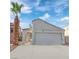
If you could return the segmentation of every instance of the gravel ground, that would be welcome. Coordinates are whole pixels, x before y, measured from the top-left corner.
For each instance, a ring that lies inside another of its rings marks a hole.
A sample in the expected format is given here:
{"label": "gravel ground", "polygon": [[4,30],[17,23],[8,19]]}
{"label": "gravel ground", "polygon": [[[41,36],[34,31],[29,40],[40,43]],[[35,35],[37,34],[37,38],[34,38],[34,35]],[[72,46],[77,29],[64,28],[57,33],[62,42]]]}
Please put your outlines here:
{"label": "gravel ground", "polygon": [[56,45],[51,45],[53,46],[49,45],[51,46],[39,45],[22,45],[20,46],[19,46],[12,51],[11,54],[11,59],[69,59],[69,53],[68,50],[69,52],[69,47],[68,46]]}

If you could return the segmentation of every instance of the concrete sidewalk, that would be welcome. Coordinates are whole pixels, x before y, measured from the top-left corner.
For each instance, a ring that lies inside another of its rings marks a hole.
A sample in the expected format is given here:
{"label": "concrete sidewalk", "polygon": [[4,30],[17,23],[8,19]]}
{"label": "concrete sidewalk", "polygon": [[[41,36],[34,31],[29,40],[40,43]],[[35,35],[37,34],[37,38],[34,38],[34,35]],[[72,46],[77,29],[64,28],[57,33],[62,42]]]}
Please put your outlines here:
{"label": "concrete sidewalk", "polygon": [[49,46],[45,46],[41,45],[42,46],[38,45],[31,45],[25,46],[27,45],[22,45],[20,46],[19,46],[12,51],[11,54],[11,59],[69,59],[69,55],[68,50],[69,50],[68,46],[56,45]]}

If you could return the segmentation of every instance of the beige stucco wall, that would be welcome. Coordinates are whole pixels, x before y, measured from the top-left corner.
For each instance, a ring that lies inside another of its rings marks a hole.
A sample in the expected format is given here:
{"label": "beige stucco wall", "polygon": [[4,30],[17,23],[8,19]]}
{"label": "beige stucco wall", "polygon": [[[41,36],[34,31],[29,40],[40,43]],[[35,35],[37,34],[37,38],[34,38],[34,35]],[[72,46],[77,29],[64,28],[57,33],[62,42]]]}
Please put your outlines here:
{"label": "beige stucco wall", "polygon": [[67,27],[65,27],[65,36],[69,36],[69,28]]}
{"label": "beige stucco wall", "polygon": [[65,29],[65,44],[69,44],[69,28],[67,27],[63,28]]}

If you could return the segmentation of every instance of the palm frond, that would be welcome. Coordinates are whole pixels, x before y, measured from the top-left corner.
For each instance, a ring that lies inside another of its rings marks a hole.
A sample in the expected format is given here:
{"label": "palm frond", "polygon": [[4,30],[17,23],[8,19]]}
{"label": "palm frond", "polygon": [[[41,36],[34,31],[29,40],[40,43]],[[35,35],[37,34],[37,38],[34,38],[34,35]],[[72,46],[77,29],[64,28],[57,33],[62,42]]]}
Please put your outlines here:
{"label": "palm frond", "polygon": [[21,11],[22,6],[23,7],[22,3],[19,7],[19,14]]}
{"label": "palm frond", "polygon": [[21,8],[23,7],[22,3],[20,6],[17,2],[15,3],[13,2],[11,3],[12,5],[11,11],[15,13],[16,15],[21,12]]}
{"label": "palm frond", "polygon": [[13,2],[11,3],[13,7],[16,7],[15,3]]}

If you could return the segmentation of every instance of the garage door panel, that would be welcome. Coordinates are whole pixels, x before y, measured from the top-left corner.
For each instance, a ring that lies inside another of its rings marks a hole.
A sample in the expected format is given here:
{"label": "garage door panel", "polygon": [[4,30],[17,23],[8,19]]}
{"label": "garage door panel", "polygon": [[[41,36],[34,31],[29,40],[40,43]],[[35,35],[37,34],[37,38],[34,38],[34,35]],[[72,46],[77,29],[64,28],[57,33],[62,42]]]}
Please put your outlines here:
{"label": "garage door panel", "polygon": [[37,44],[60,44],[61,42],[61,34],[57,34],[53,33],[55,34],[51,33],[53,34],[49,33],[36,33],[35,42]]}

